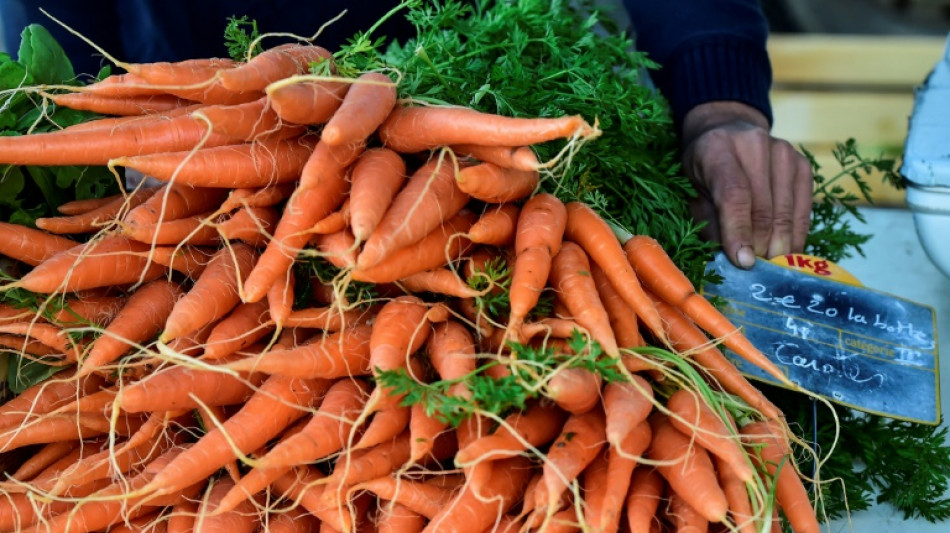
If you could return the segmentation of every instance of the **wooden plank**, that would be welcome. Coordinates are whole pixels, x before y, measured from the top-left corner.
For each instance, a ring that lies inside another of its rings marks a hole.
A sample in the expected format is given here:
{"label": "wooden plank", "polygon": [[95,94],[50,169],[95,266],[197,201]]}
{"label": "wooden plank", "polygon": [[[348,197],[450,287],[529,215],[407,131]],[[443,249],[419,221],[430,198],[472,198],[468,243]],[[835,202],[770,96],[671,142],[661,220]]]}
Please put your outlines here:
{"label": "wooden plank", "polygon": [[767,44],[772,64],[775,84],[800,84],[890,86],[913,86],[922,82],[942,56],[947,40],[942,36],[878,35],[772,34]]}
{"label": "wooden plank", "polygon": [[774,119],[773,134],[794,143],[823,143],[832,144],[854,138],[862,145],[875,146],[892,149],[902,146],[907,134],[908,120],[913,107],[913,94],[831,93],[812,91],[793,92],[776,90],[771,94]]}

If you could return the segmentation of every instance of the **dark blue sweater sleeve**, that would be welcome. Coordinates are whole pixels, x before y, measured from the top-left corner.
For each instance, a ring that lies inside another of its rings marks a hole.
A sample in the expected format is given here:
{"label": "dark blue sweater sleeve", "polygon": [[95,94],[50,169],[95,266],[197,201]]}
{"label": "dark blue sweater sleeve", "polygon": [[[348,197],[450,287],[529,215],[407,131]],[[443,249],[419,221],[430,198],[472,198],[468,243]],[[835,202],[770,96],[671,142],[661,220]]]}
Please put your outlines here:
{"label": "dark blue sweater sleeve", "polygon": [[650,74],[658,88],[670,102],[677,125],[681,123],[686,113],[698,104],[717,100],[739,101],[760,110],[772,122],[772,116],[768,94],[771,84],[771,68],[765,44],[768,34],[767,22],[757,0],[623,0],[631,19],[637,49],[646,53],[662,67]]}

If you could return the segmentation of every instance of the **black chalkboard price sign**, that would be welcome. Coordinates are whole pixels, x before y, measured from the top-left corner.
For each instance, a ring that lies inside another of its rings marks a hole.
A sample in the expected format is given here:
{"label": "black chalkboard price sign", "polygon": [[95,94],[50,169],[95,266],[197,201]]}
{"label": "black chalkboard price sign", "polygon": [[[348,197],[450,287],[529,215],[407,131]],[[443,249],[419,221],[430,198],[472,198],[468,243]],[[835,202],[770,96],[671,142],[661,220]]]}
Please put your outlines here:
{"label": "black chalkboard price sign", "polygon": [[[708,266],[724,278],[721,284],[708,284],[703,293],[708,297],[718,297],[727,302],[723,313],[740,328],[752,343],[782,368],[793,382],[833,401],[864,411],[895,418],[936,425],[940,419],[938,362],[935,313],[932,308],[874,290],[818,277],[761,260],[750,270],[734,267],[721,252]],[[771,383],[775,380],[727,350],[726,355],[748,376]]]}

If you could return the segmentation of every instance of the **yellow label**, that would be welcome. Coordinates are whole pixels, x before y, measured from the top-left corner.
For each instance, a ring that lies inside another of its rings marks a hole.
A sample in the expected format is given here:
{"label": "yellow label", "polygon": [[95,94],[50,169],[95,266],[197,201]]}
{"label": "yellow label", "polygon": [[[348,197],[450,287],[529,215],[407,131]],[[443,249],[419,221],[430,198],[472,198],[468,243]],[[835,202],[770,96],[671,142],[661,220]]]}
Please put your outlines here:
{"label": "yellow label", "polygon": [[849,272],[832,262],[815,256],[804,254],[787,254],[771,258],[769,261],[775,264],[819,277],[855,286],[862,286],[861,282]]}

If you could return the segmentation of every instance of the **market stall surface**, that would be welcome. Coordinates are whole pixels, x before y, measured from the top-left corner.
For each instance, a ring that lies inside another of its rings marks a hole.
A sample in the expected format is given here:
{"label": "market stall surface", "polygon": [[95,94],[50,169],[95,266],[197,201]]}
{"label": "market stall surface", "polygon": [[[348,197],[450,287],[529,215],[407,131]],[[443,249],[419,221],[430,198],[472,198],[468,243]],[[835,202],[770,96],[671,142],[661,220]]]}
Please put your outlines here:
{"label": "market stall surface", "polygon": [[[930,261],[919,242],[911,213],[907,209],[866,207],[860,209],[867,221],[866,226],[857,221],[853,222],[859,232],[874,235],[864,247],[864,257],[858,256],[841,261],[840,265],[856,276],[865,286],[911,300],[932,307],[936,313],[938,350],[941,365],[940,384],[942,402],[943,426],[947,426],[947,410],[950,406],[950,279],[942,274]],[[950,523],[931,523],[921,520],[905,520],[902,514],[890,506],[880,505],[864,511],[854,513],[849,520],[836,520],[829,530],[835,533],[853,532],[866,533],[883,533],[897,531],[904,533],[945,533],[950,530]]]}

